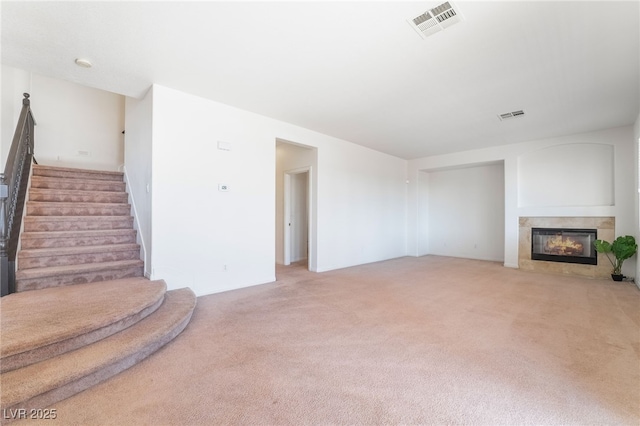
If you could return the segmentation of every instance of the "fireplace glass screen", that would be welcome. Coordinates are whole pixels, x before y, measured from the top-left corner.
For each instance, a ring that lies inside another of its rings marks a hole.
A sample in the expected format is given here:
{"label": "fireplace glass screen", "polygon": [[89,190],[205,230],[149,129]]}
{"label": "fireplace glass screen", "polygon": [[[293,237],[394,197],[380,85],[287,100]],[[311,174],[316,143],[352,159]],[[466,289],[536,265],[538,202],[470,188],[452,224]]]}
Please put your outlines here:
{"label": "fireplace glass screen", "polygon": [[567,229],[545,228],[532,228],[531,243],[532,241],[532,259],[549,261],[595,265],[597,264],[597,253],[594,247],[594,242],[597,238],[597,230],[593,229]]}

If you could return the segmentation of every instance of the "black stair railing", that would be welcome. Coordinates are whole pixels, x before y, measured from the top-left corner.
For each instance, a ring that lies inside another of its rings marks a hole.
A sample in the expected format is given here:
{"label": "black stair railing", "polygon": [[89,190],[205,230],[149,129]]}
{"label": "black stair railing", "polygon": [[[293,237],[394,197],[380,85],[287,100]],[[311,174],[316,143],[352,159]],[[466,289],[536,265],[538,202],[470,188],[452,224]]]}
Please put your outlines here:
{"label": "black stair railing", "polygon": [[35,160],[33,156],[34,148],[34,130],[35,122],[30,107],[29,93],[24,93],[23,105],[4,169],[4,173],[0,173],[0,278],[1,296],[15,292],[15,263],[21,222],[26,198],[28,179],[30,173],[31,165]]}

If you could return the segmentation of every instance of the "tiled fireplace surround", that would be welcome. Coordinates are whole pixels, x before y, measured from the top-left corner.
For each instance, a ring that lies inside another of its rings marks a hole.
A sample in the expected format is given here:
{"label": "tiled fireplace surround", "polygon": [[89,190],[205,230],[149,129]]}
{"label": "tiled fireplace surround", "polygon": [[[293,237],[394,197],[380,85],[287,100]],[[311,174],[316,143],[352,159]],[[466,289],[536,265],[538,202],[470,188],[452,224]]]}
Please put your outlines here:
{"label": "tiled fireplace surround", "polygon": [[520,269],[541,272],[549,272],[583,276],[593,278],[606,278],[610,277],[612,267],[604,254],[598,253],[598,265],[589,265],[531,260],[531,227],[548,228],[566,228],[597,229],[597,238],[609,241],[613,241],[615,233],[615,217],[519,217],[519,255],[518,264]]}

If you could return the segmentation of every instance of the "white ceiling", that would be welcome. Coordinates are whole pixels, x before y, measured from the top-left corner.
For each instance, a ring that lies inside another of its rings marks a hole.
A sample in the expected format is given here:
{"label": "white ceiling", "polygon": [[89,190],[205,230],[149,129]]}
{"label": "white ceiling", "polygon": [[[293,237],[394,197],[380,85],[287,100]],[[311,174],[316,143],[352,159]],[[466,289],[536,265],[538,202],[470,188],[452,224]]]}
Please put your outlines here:
{"label": "white ceiling", "polygon": [[[153,82],[278,119],[408,159],[633,124],[639,113],[640,85],[640,5],[639,1],[525,2],[456,2],[466,20],[423,40],[406,21],[444,1],[384,2],[343,1],[303,2],[15,2],[1,1],[2,64],[134,97],[141,97]],[[522,109],[527,113],[524,117],[501,122],[496,115]],[[79,57],[91,59],[95,67],[83,70],[73,63]]]}

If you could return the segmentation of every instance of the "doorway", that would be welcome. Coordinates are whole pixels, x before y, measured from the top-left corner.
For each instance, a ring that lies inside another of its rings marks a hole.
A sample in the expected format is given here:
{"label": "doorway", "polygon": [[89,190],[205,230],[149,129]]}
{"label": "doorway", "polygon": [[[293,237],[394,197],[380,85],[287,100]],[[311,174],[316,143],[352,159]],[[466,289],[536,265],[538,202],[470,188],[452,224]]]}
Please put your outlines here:
{"label": "doorway", "polygon": [[288,265],[292,263],[305,261],[308,262],[309,250],[309,196],[310,166],[305,168],[293,170],[285,172],[284,189],[284,260],[284,265]]}
{"label": "doorway", "polygon": [[281,266],[287,266],[293,264],[298,267],[303,267],[313,272],[317,271],[316,204],[316,186],[317,152],[316,148],[276,138],[276,222],[275,226],[276,236],[276,263]]}

